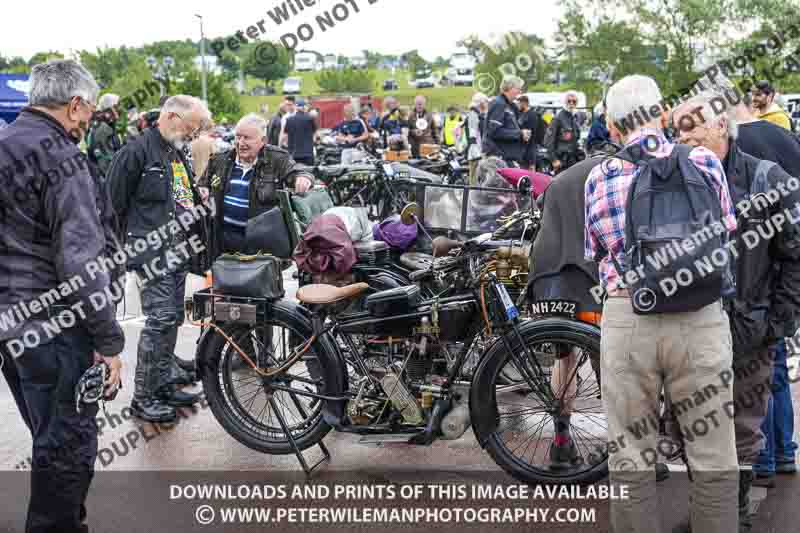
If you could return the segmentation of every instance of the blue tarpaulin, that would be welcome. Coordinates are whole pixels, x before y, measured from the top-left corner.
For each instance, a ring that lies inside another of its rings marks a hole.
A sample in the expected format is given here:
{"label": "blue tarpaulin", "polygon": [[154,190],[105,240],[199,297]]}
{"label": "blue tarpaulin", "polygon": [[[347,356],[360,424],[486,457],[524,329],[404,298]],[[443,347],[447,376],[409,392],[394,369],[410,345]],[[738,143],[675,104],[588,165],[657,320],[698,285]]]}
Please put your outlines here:
{"label": "blue tarpaulin", "polygon": [[9,123],[15,120],[21,109],[28,104],[29,80],[29,75],[23,74],[0,74],[0,118]]}

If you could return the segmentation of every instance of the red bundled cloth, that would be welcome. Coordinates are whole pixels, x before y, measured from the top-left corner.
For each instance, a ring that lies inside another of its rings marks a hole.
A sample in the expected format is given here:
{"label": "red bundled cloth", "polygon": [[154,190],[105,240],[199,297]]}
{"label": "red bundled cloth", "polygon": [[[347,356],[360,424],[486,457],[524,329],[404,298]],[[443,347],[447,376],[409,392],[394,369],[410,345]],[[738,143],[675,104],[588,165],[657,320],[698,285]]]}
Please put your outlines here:
{"label": "red bundled cloth", "polygon": [[331,272],[338,274],[344,274],[349,272],[357,260],[355,249],[344,222],[336,215],[321,215],[314,220],[304,233],[303,238],[295,250],[293,258],[301,271],[316,274]]}

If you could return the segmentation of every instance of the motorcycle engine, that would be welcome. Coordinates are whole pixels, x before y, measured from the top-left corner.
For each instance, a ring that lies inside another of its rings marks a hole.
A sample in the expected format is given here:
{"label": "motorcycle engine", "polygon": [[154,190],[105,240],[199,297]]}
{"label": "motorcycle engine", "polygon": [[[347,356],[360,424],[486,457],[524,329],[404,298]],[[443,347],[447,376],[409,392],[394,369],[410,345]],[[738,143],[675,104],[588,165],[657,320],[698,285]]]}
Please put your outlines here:
{"label": "motorcycle engine", "polygon": [[386,339],[372,338],[366,340],[367,350],[365,361],[372,380],[364,377],[358,381],[358,396],[349,404],[349,413],[354,423],[366,423],[389,414],[391,420],[391,410],[386,408],[385,403],[365,398],[370,389],[372,383],[377,382],[393,408],[395,419],[401,419],[404,424],[420,425],[428,420],[435,398],[443,395],[440,385],[446,381],[447,359],[443,359],[438,338],[438,328],[431,324],[429,317],[421,317],[419,327],[414,328],[415,337],[406,339]]}

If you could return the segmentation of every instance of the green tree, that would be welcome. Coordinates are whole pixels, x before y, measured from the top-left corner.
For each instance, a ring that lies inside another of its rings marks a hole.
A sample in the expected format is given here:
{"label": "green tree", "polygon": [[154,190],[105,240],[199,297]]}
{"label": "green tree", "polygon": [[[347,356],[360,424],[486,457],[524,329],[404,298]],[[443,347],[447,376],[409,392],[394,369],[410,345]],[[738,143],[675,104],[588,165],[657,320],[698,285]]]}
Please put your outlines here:
{"label": "green tree", "polygon": [[24,58],[20,57],[6,58],[0,55],[0,72],[11,74],[27,74],[30,72],[30,68]]}
{"label": "green tree", "polygon": [[659,51],[665,56],[664,47],[656,48],[636,26],[624,21],[616,21],[605,11],[588,9],[587,1],[567,0],[564,17],[559,21],[555,50],[559,71],[570,83],[586,93],[592,98],[599,98],[603,93],[604,85],[629,74],[638,73],[652,76],[664,84],[670,76],[666,69],[666,63],[656,56]]}
{"label": "green tree", "polygon": [[136,64],[144,65],[144,55],[132,49],[124,47],[118,49],[114,48],[98,48],[96,53],[85,51],[80,51],[79,55],[81,63],[92,72],[99,84],[104,88],[113,85],[116,81],[129,75],[129,70]]}
{"label": "green tree", "polygon": [[498,43],[487,43],[473,36],[458,43],[471,51],[476,50],[475,55],[481,59],[476,68],[476,73],[488,75],[498,82],[505,75],[511,74],[521,77],[529,86],[545,81],[550,68],[547,62],[545,44],[542,38],[535,35],[512,32],[503,36]]}
{"label": "green tree", "polygon": [[[214,117],[219,117],[223,115],[229,119],[241,116],[241,109],[238,95],[225,81],[223,77],[212,73],[207,73],[207,82],[208,106]],[[185,75],[182,81],[176,85],[174,94],[186,94],[198,97],[202,97],[202,82],[200,72],[195,69]]]}
{"label": "green tree", "polygon": [[[120,96],[122,105],[126,105],[130,102],[137,106],[139,111],[148,110],[158,106],[161,94],[155,89],[152,73],[141,56],[134,60],[129,63],[124,75],[116,76],[112,83],[104,87],[103,93],[110,92]],[[175,94],[172,87],[165,87],[167,94]],[[89,68],[96,77],[98,75]]]}
{"label": "green tree", "polygon": [[413,74],[419,70],[423,70],[429,67],[429,63],[423,58],[419,54],[418,50],[412,50],[402,55],[400,59],[406,63],[409,71]]}
{"label": "green tree", "polygon": [[[194,59],[199,55],[199,44],[188,39],[181,41],[158,41],[145,45],[138,51],[146,57],[153,56],[160,62],[167,56],[172,57],[175,64],[169,73],[174,77],[179,77],[188,73],[195,69]],[[210,50],[207,49],[205,53],[210,54]]]}
{"label": "green tree", "polygon": [[[615,0],[617,10],[628,14],[630,23],[638,28],[654,43],[666,45],[668,56],[666,64],[670,76],[662,90],[673,91],[687,87],[699,77],[698,66],[702,56],[720,56],[724,59],[731,57],[731,48],[753,29],[768,26],[788,26],[791,21],[797,21],[798,2],[794,0]],[[607,1],[595,0],[585,0],[590,4],[598,4],[608,10]]]}
{"label": "green tree", "polygon": [[285,47],[279,44],[271,43],[271,47],[263,42],[259,43],[249,43],[243,46],[239,57],[244,57],[243,67],[244,73],[264,81],[266,88],[270,82],[285,78],[290,73],[290,58],[289,53]]}
{"label": "green tree", "polygon": [[316,77],[316,81],[320,88],[326,92],[333,93],[370,93],[374,86],[374,71],[367,69],[358,69],[347,68],[339,70],[322,70]]}
{"label": "green tree", "polygon": [[32,67],[37,64],[44,63],[53,59],[64,59],[63,54],[53,51],[47,52],[41,52],[34,54],[28,62],[28,66]]}

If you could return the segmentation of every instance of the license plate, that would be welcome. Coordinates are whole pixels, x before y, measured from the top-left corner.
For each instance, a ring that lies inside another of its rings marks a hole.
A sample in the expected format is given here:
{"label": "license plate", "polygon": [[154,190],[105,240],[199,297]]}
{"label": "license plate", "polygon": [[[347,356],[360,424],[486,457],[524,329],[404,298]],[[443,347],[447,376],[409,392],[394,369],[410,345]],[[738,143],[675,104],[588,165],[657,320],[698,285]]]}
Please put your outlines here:
{"label": "license plate", "polygon": [[497,286],[499,294],[507,316],[509,320],[513,320],[515,318],[519,316],[519,312],[517,308],[511,299],[507,291],[506,287],[502,284],[498,283]]}
{"label": "license plate", "polygon": [[576,313],[576,302],[565,300],[540,300],[531,304],[532,306],[532,313],[536,315],[561,315],[574,317]]}
{"label": "license plate", "polygon": [[257,320],[257,305],[226,303],[221,302],[215,304],[214,308],[215,320],[222,322],[231,322],[244,323],[254,325]]}
{"label": "license plate", "polygon": [[451,161],[450,162],[451,168],[454,170],[460,170],[461,168],[459,161],[453,160]]}

